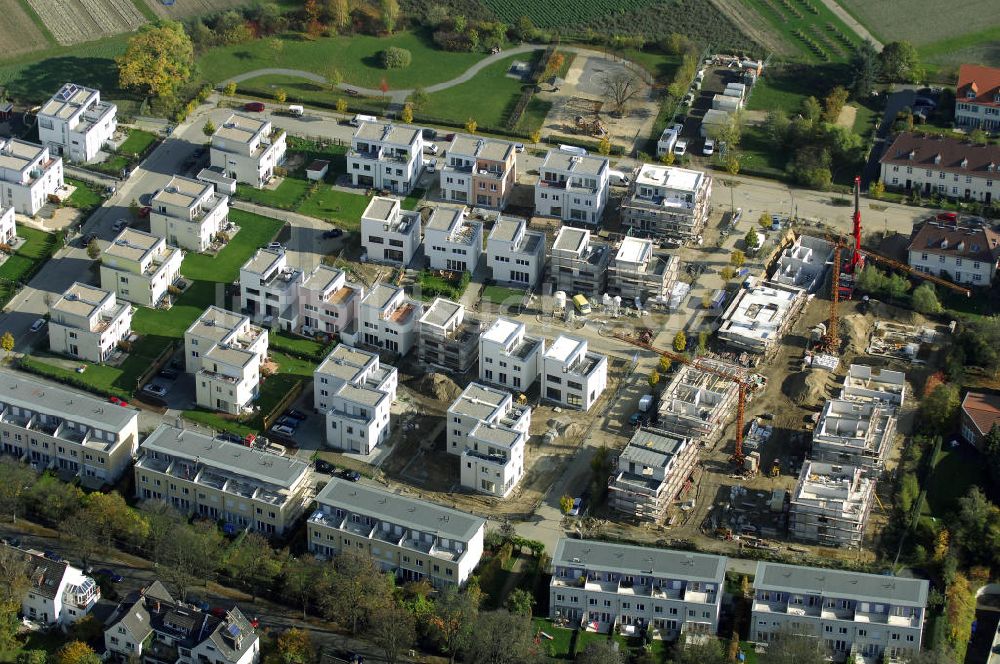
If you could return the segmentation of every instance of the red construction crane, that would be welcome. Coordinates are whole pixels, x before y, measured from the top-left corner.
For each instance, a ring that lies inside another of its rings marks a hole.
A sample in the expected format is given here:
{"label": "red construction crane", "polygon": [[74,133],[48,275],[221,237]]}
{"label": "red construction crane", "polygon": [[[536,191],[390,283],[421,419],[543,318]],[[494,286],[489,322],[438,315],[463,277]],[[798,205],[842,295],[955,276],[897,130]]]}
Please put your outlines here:
{"label": "red construction crane", "polygon": [[679,353],[655,347],[638,339],[621,334],[614,334],[615,338],[666,357],[672,360],[695,368],[702,371],[733,381],[738,387],[738,396],[735,447],[731,460],[734,464],[742,466],[745,458],[743,451],[743,434],[745,415],[745,408],[748,392],[751,386],[744,372],[737,367],[730,371],[713,366],[697,358],[693,359]]}

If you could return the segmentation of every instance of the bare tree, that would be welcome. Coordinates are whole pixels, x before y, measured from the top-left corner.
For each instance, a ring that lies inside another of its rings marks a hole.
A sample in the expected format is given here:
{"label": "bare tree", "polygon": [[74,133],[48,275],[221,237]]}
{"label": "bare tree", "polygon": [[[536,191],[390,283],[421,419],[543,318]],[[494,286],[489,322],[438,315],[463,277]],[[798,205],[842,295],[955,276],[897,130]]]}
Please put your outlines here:
{"label": "bare tree", "polygon": [[640,82],[638,76],[627,70],[619,70],[604,75],[600,81],[604,96],[613,104],[617,115],[623,115],[629,102],[640,93]]}
{"label": "bare tree", "polygon": [[376,610],[373,616],[369,630],[369,635],[373,642],[384,652],[386,660],[389,664],[394,664],[398,661],[401,654],[412,646],[416,638],[415,620],[413,614],[404,606],[394,601]]}

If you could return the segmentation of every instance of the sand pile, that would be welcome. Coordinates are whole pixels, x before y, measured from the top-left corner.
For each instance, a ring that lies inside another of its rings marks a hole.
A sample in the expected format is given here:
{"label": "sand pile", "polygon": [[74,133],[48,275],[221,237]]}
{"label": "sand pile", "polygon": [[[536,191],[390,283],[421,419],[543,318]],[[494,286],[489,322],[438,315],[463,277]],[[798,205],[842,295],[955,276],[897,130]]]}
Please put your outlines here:
{"label": "sand pile", "polygon": [[462,391],[455,382],[445,375],[438,373],[427,373],[416,382],[415,387],[416,391],[426,396],[450,405],[460,395]]}
{"label": "sand pile", "polygon": [[783,383],[782,392],[796,404],[802,406],[809,406],[818,404],[826,400],[828,396],[826,392],[827,380],[832,374],[823,370],[806,370],[789,375]]}

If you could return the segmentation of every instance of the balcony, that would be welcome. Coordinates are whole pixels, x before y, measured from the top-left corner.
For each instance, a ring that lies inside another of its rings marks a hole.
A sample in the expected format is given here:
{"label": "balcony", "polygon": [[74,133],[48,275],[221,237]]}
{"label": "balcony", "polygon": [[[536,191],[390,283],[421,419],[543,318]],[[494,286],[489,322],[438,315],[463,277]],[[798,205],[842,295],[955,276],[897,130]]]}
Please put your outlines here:
{"label": "balcony", "polygon": [[684,593],[684,600],[687,602],[693,602],[705,604],[714,604],[717,595],[715,591],[707,592],[709,591],[704,591],[686,590]]}
{"label": "balcony", "polygon": [[347,159],[358,159],[362,160],[379,161],[381,150],[377,148],[369,149],[355,149],[353,148],[347,152]]}
{"label": "balcony", "polygon": [[822,608],[820,615],[821,615],[822,619],[829,620],[854,620],[855,616],[855,610],[851,608],[834,607],[826,606]]}
{"label": "balcony", "polygon": [[611,581],[599,579],[593,579],[587,578],[583,587],[589,591],[598,591],[608,593],[618,593],[621,586],[619,581]]}
{"label": "balcony", "polygon": [[475,174],[480,177],[485,177],[498,180],[503,180],[507,173],[506,169],[500,169],[490,166],[485,166],[480,164],[476,164],[475,169]]}
{"label": "balcony", "polygon": [[567,184],[566,180],[552,180],[542,179],[538,181],[538,185],[544,188],[559,189],[566,189]]}

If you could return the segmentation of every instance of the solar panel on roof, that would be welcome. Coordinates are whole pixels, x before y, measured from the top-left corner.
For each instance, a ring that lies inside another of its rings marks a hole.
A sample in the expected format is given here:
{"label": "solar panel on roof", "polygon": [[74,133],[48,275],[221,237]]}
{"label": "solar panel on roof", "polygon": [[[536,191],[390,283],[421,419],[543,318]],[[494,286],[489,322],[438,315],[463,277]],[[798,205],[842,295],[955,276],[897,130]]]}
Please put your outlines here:
{"label": "solar panel on roof", "polygon": [[241,632],[240,627],[235,624],[231,624],[227,627],[227,631],[230,636],[234,637],[234,638],[239,636]]}

